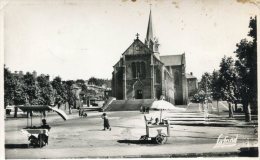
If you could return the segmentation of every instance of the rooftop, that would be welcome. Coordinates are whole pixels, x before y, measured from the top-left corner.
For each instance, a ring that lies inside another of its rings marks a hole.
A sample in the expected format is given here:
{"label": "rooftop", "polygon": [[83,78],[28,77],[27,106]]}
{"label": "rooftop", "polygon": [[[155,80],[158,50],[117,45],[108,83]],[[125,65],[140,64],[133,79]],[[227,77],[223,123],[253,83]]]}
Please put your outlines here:
{"label": "rooftop", "polygon": [[183,54],[179,54],[181,55],[172,55],[160,56],[160,60],[164,63],[165,66],[172,66],[185,64],[183,62]]}

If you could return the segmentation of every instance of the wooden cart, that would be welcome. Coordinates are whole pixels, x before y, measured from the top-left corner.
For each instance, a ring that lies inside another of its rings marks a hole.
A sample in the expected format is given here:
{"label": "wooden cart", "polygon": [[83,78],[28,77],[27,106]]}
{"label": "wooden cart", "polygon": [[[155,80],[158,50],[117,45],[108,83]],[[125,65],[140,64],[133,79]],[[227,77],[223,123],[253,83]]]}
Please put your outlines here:
{"label": "wooden cart", "polygon": [[147,120],[146,116],[144,116],[146,128],[146,135],[141,136],[140,140],[152,140],[156,142],[158,144],[165,144],[167,141],[167,139],[170,135],[170,125],[168,121],[163,121],[165,122],[157,125],[153,125],[151,122],[151,120]]}
{"label": "wooden cart", "polygon": [[[42,147],[48,144],[48,140],[50,128],[52,128],[47,125],[43,126],[33,126],[32,120],[33,122],[32,113],[35,112],[39,112],[41,115],[41,119],[46,118],[45,112],[48,111],[54,111],[59,115],[65,120],[67,119],[67,117],[66,113],[54,107],[49,106],[45,105],[28,105],[24,106],[18,106],[19,108],[25,112],[27,112],[27,126],[20,131],[28,136],[29,146],[38,147]],[[29,114],[31,118],[30,122],[32,123],[29,123]]]}

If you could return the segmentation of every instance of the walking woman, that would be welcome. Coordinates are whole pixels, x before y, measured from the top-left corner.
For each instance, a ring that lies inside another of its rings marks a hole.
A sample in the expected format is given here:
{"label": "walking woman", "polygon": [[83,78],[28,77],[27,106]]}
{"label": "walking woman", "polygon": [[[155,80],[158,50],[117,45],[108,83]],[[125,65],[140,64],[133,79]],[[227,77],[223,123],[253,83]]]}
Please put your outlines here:
{"label": "walking woman", "polygon": [[100,117],[103,119],[104,119],[104,129],[103,130],[109,129],[111,132],[111,129],[108,118],[106,114],[107,113],[102,113],[104,114]]}

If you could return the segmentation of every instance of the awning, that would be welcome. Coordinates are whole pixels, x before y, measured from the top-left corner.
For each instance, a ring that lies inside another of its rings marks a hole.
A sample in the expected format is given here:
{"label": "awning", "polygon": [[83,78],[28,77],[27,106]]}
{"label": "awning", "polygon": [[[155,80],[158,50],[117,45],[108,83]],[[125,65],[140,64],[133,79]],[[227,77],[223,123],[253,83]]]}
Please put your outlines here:
{"label": "awning", "polygon": [[21,106],[16,106],[19,108],[23,111],[26,112],[34,111],[36,112],[40,112],[53,110],[54,111],[59,115],[65,120],[69,119],[68,118],[68,117],[64,111],[59,109],[55,107],[53,107],[46,105],[25,105]]}

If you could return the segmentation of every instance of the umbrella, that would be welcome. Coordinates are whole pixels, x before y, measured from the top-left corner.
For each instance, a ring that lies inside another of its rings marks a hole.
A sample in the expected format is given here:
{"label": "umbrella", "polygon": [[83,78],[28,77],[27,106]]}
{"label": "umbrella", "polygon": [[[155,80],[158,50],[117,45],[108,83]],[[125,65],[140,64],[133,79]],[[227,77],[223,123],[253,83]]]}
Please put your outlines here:
{"label": "umbrella", "polygon": [[160,121],[161,123],[162,111],[163,110],[173,110],[177,112],[184,112],[185,110],[184,108],[180,108],[176,107],[172,104],[166,101],[162,100],[156,100],[158,101],[154,101],[151,106],[150,108],[153,109],[159,110],[161,111],[160,116]]}
{"label": "umbrella", "polygon": [[68,118],[67,114],[62,110],[59,109],[55,107],[52,107],[48,106],[50,109],[54,111],[59,115],[65,120],[69,119]]}

